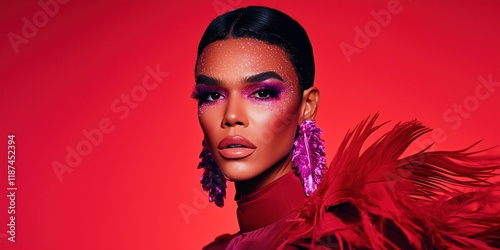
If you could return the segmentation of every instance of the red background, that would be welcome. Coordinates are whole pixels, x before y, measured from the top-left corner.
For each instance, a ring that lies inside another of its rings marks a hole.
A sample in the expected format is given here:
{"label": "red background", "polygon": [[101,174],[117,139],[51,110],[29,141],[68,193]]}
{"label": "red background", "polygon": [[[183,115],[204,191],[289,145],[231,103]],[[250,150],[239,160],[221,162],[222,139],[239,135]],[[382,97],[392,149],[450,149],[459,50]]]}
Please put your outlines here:
{"label": "red background", "polygon": [[[201,171],[196,169],[201,148],[202,133],[197,122],[196,103],[190,96],[194,83],[193,72],[198,42],[208,23],[222,11],[244,6],[264,4],[284,11],[299,21],[309,33],[314,49],[317,67],[316,84],[322,93],[318,122],[323,129],[327,148],[327,158],[331,159],[344,134],[366,116],[380,111],[380,121],[392,120],[391,127],[397,121],[417,118],[429,126],[438,129],[434,137],[430,133],[416,143],[414,150],[420,149],[433,139],[436,149],[457,149],[482,139],[479,149],[500,144],[499,126],[500,86],[482,87],[478,77],[500,82],[500,34],[498,30],[500,4],[496,1],[440,1],[400,0],[399,14],[392,14],[387,26],[372,31],[370,40],[347,60],[340,48],[342,41],[354,46],[355,26],[363,30],[376,20],[371,13],[387,10],[389,1],[365,3],[350,1],[270,1],[230,0],[200,1],[113,1],[94,3],[74,0],[60,5],[43,21],[42,6],[36,1],[4,1],[0,2],[1,22],[0,97],[3,155],[7,155],[7,134],[15,133],[17,158],[16,243],[7,242],[7,168],[0,168],[0,249],[199,249],[221,233],[237,231],[232,183],[224,209],[217,208],[202,197],[199,182]],[[67,147],[74,149],[87,138],[81,132],[97,129],[102,120],[111,122],[114,130],[103,134],[102,140],[91,148],[87,156],[59,181],[53,169],[54,161],[66,165]],[[170,74],[125,114],[111,110],[112,103],[138,89],[147,73],[146,67],[157,67]],[[36,34],[14,47],[9,40],[9,34],[23,35],[23,16],[32,22],[34,17],[39,18]],[[454,111],[454,105],[466,106],[462,115]],[[183,217],[182,209],[193,213]],[[492,152],[500,153],[496,147]]]}

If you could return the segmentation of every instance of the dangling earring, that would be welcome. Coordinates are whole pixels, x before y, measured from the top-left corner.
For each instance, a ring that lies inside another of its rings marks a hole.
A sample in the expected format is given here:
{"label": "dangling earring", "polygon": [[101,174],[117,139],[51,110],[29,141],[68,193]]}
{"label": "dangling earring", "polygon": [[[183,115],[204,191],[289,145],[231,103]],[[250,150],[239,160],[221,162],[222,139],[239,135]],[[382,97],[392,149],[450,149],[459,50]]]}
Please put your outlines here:
{"label": "dangling earring", "polygon": [[226,179],[220,170],[213,158],[207,146],[207,143],[203,139],[202,145],[203,149],[199,157],[201,160],[197,168],[199,169],[203,167],[204,171],[200,183],[202,184],[203,190],[207,191],[209,195],[209,201],[214,203],[219,207],[223,207],[226,194]]}
{"label": "dangling earring", "polygon": [[292,158],[294,169],[301,179],[304,187],[305,195],[310,196],[315,190],[322,179],[326,168],[326,163],[324,142],[320,137],[322,131],[315,124],[316,122],[312,120],[305,120],[299,127],[298,135],[294,143],[294,146]]}

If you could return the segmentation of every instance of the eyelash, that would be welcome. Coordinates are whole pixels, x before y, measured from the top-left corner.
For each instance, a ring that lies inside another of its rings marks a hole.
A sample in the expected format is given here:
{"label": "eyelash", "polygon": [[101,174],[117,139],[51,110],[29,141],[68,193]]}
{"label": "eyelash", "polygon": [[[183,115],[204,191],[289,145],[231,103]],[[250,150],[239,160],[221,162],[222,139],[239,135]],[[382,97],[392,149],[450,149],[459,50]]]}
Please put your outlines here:
{"label": "eyelash", "polygon": [[213,89],[203,89],[195,88],[195,89],[192,94],[192,98],[193,98],[199,102],[199,106],[200,105],[204,103],[217,101],[215,100],[208,100],[208,99],[211,95],[216,94],[221,95],[219,96],[224,97],[224,94],[220,93],[221,92]]}
{"label": "eyelash", "polygon": [[[270,99],[274,99],[279,97],[280,91],[272,87],[262,87],[252,92],[251,96],[252,96],[257,99],[265,100]],[[267,97],[261,97],[255,96],[260,93],[263,93],[267,95]]]}
{"label": "eyelash", "polygon": [[[216,102],[222,99],[225,99],[225,95],[218,90],[210,89],[195,88],[192,94],[192,98],[199,101],[199,106],[205,103]],[[266,101],[270,99],[274,99],[278,98],[281,91],[273,87],[265,86],[252,91],[250,95],[251,98],[263,101]],[[216,99],[215,100],[213,95],[218,95],[221,96]],[[260,94],[264,94],[266,97],[259,97]]]}

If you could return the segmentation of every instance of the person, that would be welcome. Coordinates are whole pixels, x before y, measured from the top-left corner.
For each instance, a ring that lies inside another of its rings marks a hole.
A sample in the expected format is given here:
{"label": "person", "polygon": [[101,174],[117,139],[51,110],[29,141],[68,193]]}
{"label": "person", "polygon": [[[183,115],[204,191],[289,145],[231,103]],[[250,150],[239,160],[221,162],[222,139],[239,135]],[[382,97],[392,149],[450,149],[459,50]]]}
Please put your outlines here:
{"label": "person", "polygon": [[327,171],[321,131],[314,122],[319,105],[320,93],[314,85],[314,60],[312,47],[306,32],[300,24],[284,13],[267,7],[249,6],[223,14],[210,23],[200,41],[195,69],[195,89],[192,96],[198,101],[198,119],[204,135],[198,168],[203,169],[201,184],[209,194],[209,200],[220,207],[224,206],[226,179],[234,182],[236,190],[237,216],[240,232],[220,236],[203,249],[440,249],[489,248],[500,247],[499,184],[489,182],[498,169],[498,158],[479,156],[470,150],[429,152],[425,150],[413,155],[402,157],[402,153],[412,141],[430,130],[417,121],[400,123],[363,151],[362,146],[368,136],[383,125],[376,125],[377,115],[368,118],[347,134]]}

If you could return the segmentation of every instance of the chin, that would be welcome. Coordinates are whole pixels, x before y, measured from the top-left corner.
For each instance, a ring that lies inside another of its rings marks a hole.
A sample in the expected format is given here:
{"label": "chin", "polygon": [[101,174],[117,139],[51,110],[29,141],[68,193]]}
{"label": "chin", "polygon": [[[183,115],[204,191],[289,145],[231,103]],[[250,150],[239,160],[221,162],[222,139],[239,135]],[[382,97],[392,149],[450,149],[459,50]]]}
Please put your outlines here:
{"label": "chin", "polygon": [[230,165],[232,165],[233,166],[220,167],[220,168],[222,172],[229,180],[234,182],[247,181],[252,179],[258,176],[260,173],[256,172],[255,169],[248,169],[252,167],[248,166],[245,166],[242,164],[235,163]]}

